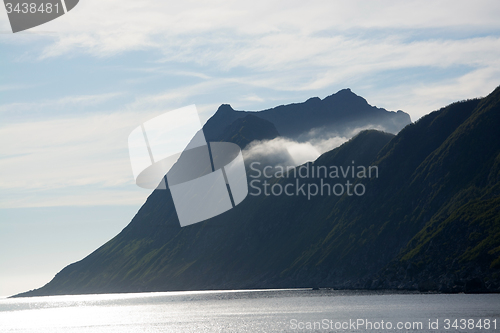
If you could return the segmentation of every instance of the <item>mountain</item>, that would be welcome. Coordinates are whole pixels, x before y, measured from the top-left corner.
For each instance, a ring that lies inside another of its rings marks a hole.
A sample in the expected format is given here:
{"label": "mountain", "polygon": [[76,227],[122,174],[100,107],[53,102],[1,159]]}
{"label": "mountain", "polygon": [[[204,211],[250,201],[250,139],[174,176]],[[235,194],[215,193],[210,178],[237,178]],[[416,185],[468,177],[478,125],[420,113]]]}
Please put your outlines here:
{"label": "mountain", "polygon": [[[305,287],[426,290],[449,292],[500,292],[500,142],[497,129],[500,124],[500,87],[484,98],[457,102],[432,113],[407,126],[396,135],[373,130],[363,131],[339,147],[320,156],[317,160],[289,170],[287,174],[274,174],[267,178],[257,169],[247,168],[250,195],[234,209],[209,220],[180,229],[169,190],[155,190],[127,227],[118,235],[85,258],[64,268],[46,286],[18,296],[95,293],[182,290]],[[218,133],[231,133],[225,140],[248,141],[251,132],[271,138],[283,129],[252,118],[245,120],[237,116]],[[212,120],[223,113],[240,114],[222,105]],[[291,189],[293,195],[273,195],[273,189]],[[321,189],[330,195],[310,194]],[[266,130],[252,128],[258,121]]]}
{"label": "mountain", "polygon": [[274,108],[256,112],[236,111],[228,104],[221,105],[213,117],[209,119],[205,127],[205,135],[210,140],[219,136],[232,124],[238,119],[251,115],[261,118],[273,124],[281,136],[299,141],[307,141],[311,136],[313,129],[315,138],[319,135],[329,136],[336,135],[346,137],[350,137],[353,130],[361,128],[376,128],[395,134],[411,122],[410,116],[402,111],[389,111],[369,105],[365,99],[355,94],[349,89],[344,89],[323,99],[317,97],[311,98],[302,103],[283,105]]}

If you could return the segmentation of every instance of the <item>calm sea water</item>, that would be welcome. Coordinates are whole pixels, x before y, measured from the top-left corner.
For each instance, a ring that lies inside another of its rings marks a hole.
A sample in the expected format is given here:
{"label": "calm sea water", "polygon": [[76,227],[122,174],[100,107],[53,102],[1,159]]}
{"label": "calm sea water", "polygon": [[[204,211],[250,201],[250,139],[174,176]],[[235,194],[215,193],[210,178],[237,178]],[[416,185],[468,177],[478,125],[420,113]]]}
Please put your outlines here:
{"label": "calm sea water", "polygon": [[158,293],[58,296],[0,300],[0,332],[48,332],[53,333],[100,332],[197,332],[411,332],[500,332],[500,295],[485,295],[397,294],[358,292],[354,291],[270,290],[262,291],[247,291],[173,292]]}

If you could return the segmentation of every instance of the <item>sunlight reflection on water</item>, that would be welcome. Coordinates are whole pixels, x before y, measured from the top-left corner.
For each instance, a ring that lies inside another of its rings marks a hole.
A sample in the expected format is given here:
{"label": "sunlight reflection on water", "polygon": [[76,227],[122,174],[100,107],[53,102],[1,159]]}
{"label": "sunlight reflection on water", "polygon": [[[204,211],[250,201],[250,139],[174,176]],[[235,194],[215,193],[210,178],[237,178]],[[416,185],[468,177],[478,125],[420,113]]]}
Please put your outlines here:
{"label": "sunlight reflection on water", "polygon": [[[500,295],[480,295],[394,294],[359,292],[354,291],[268,290],[266,291],[215,291],[181,292],[60,296],[8,299],[0,299],[0,332],[9,332],[149,332],[283,332],[312,331],[293,329],[291,322],[294,318],[299,322],[330,320],[338,321],[361,318],[372,320],[399,321],[421,321],[427,326],[428,319],[461,318],[496,318],[500,325]],[[321,329],[317,332],[328,332],[336,330]],[[342,330],[348,332],[353,330]]]}

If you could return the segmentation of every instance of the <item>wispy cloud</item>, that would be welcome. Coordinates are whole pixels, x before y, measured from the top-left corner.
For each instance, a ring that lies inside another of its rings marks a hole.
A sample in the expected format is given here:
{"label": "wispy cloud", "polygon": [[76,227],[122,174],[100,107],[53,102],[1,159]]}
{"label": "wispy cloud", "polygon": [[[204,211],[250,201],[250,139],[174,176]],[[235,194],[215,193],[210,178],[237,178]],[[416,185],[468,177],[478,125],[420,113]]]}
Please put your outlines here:
{"label": "wispy cloud", "polygon": [[3,201],[3,206],[10,205],[17,207],[21,205],[35,206],[52,205],[66,205],[99,204],[128,204],[132,201],[145,198],[145,194],[139,191],[134,195],[128,195],[136,188],[133,180],[128,153],[127,138],[131,130],[139,124],[144,114],[122,112],[111,114],[85,115],[73,118],[10,124],[3,126],[0,130],[0,141],[10,143],[0,147],[0,166],[3,175],[0,179],[0,189],[3,195],[8,195]]}
{"label": "wispy cloud", "polygon": [[250,143],[243,151],[243,156],[247,162],[257,161],[261,162],[261,166],[297,166],[307,162],[316,160],[319,156],[340,146],[344,143],[364,130],[371,129],[375,129],[381,131],[387,131],[382,125],[367,125],[365,126],[348,129],[342,134],[325,130],[320,128],[312,129],[306,134],[302,136],[302,140],[298,141],[282,137],[278,137],[271,140],[257,140]]}
{"label": "wispy cloud", "polygon": [[[112,57],[132,51],[150,51],[157,55],[157,63],[141,70],[154,74],[191,76],[204,82],[182,84],[161,94],[154,93],[149,96],[135,96],[137,105],[159,104],[175,101],[179,103],[207,90],[219,93],[229,85],[239,89],[239,101],[261,106],[265,99],[254,89],[265,89],[276,92],[313,92],[338,89],[349,86],[381,107],[409,111],[415,120],[436,106],[453,101],[456,94],[447,98],[439,98],[440,94],[452,86],[471,97],[472,92],[483,95],[494,88],[492,82],[500,69],[500,20],[500,4],[497,0],[467,1],[403,1],[385,0],[376,2],[362,1],[332,1],[288,2],[261,0],[248,3],[222,0],[212,1],[185,1],[176,3],[146,0],[139,4],[131,0],[100,2],[96,0],[87,0],[70,13],[37,29],[58,31],[55,37],[43,36],[46,47],[40,55],[41,59],[85,54],[100,58]],[[413,86],[397,88],[390,85],[391,78],[381,74],[402,69],[421,68],[439,69],[467,65],[468,73],[445,77],[429,74],[422,87],[416,87],[414,81],[408,80]],[[162,68],[161,63],[185,64],[186,68],[175,72]],[[467,78],[484,76],[486,72],[491,74],[484,82],[471,82]],[[378,75],[379,79],[367,83],[366,78]],[[386,103],[378,96],[388,96]],[[427,90],[429,95],[420,95]]]}
{"label": "wispy cloud", "polygon": [[63,108],[79,106],[80,107],[85,107],[97,105],[108,101],[118,97],[123,93],[106,93],[108,94],[84,95],[65,96],[61,98],[51,99],[46,99],[30,102],[19,102],[0,105],[0,113],[5,112],[10,112],[31,111],[52,108]]}
{"label": "wispy cloud", "polygon": [[287,2],[285,7],[281,1],[258,0],[250,3],[230,1],[186,1],[174,3],[145,0],[139,4],[131,0],[113,1],[104,2],[95,0],[88,0],[69,15],[38,29],[52,29],[62,32],[57,42],[46,50],[45,56],[52,56],[70,51],[77,48],[103,56],[134,49],[161,48],[167,52],[178,51],[180,42],[184,39],[184,50],[194,50],[201,45],[231,42],[235,45],[244,35],[249,39],[260,38],[267,33],[284,37],[288,34],[308,36],[321,31],[346,31],[350,29],[393,29],[392,35],[405,28],[417,29],[428,28],[454,28],[465,27],[469,30],[479,30],[498,28],[498,14],[500,6],[496,0],[471,1],[409,1],[401,2],[390,0],[373,2],[361,1],[313,1],[305,2],[295,1]]}

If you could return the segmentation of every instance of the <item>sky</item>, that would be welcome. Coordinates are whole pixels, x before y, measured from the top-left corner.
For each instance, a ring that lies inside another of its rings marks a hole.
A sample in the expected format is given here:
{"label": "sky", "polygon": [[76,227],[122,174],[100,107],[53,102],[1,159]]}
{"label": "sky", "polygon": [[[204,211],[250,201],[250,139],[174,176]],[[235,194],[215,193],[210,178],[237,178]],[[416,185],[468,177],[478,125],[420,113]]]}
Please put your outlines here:
{"label": "sky", "polygon": [[260,1],[182,1],[82,0],[73,10],[53,21],[20,33],[12,34],[4,6],[0,9],[0,295],[5,296],[41,287],[66,265],[82,259],[121,231],[131,220],[151,191],[135,186],[128,154],[127,140],[129,133],[143,122],[167,111],[195,103],[204,123],[224,102],[239,110],[256,111],[284,104],[301,102],[315,96],[323,98],[347,87],[375,106],[409,113],[413,121],[454,101],[485,96],[500,84],[500,2],[496,0],[460,1],[437,0],[379,1]]}

